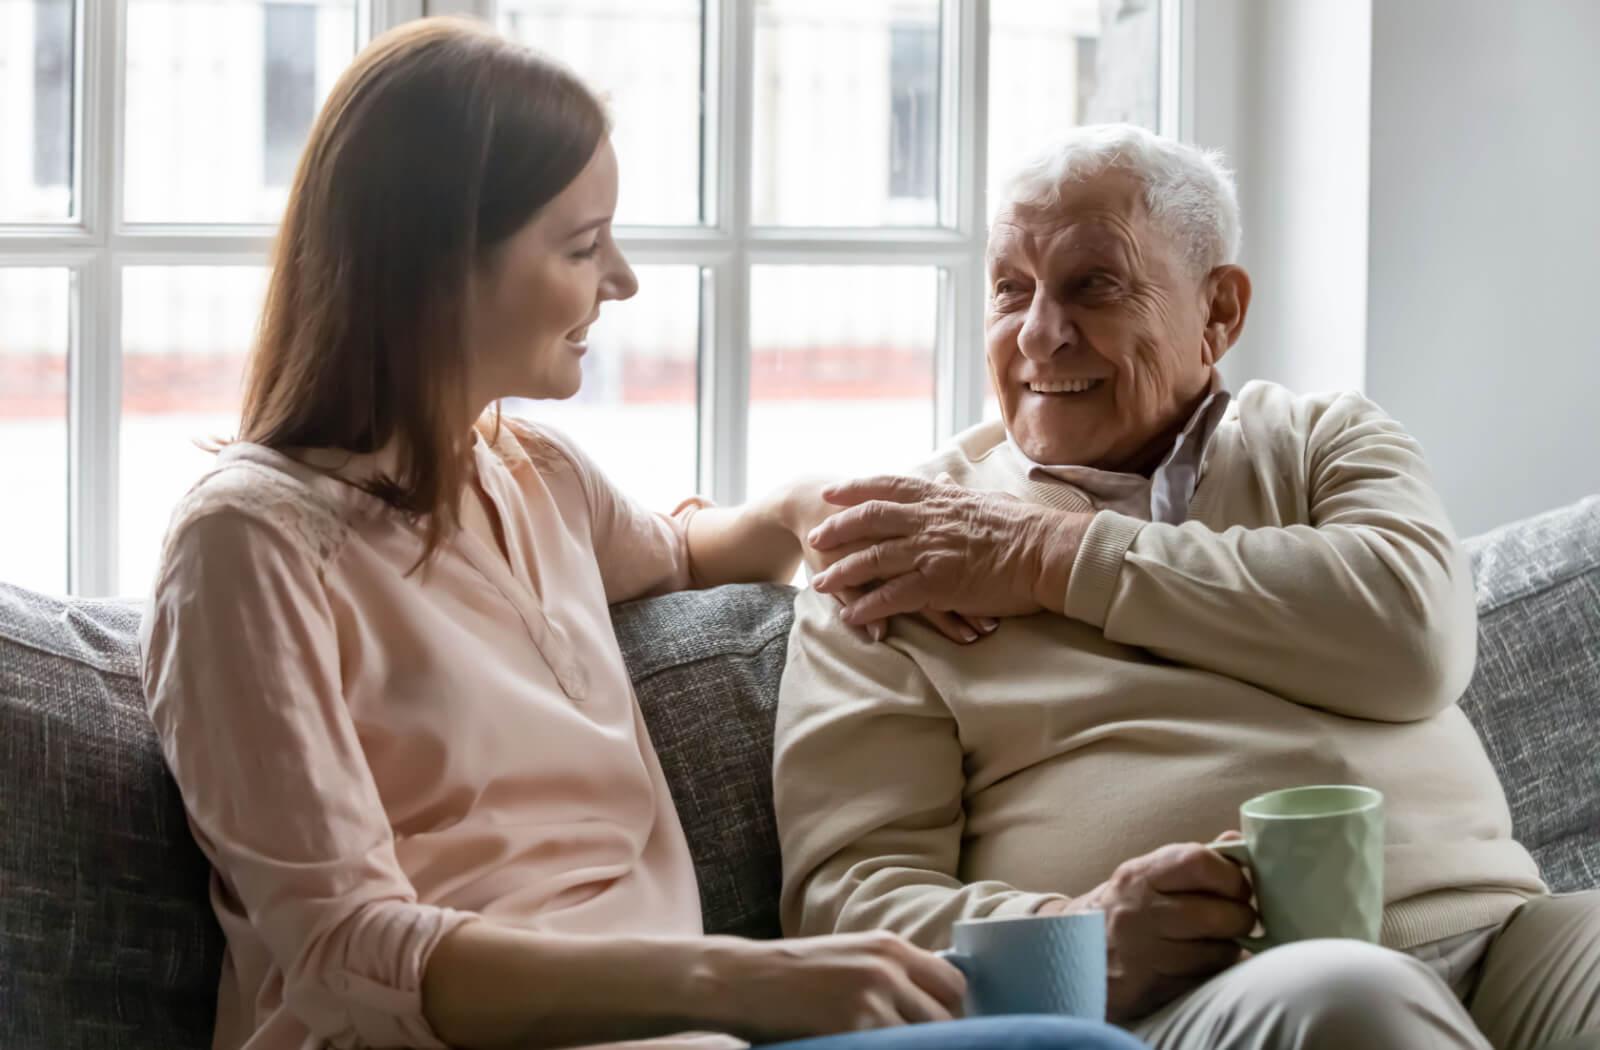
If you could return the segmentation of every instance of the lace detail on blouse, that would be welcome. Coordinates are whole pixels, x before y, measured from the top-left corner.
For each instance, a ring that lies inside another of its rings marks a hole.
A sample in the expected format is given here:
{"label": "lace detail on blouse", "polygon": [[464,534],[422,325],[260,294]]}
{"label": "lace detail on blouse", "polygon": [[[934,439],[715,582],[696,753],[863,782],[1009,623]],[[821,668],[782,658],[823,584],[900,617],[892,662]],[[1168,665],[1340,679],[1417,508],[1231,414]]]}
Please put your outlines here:
{"label": "lace detail on blouse", "polygon": [[256,446],[229,446],[239,451],[222,453],[227,458],[195,484],[175,508],[164,542],[162,564],[169,562],[173,546],[187,526],[213,514],[228,511],[237,512],[271,527],[312,560],[319,574],[338,553],[351,533],[345,513],[333,500],[287,470],[259,460],[256,456],[280,458],[279,454]]}

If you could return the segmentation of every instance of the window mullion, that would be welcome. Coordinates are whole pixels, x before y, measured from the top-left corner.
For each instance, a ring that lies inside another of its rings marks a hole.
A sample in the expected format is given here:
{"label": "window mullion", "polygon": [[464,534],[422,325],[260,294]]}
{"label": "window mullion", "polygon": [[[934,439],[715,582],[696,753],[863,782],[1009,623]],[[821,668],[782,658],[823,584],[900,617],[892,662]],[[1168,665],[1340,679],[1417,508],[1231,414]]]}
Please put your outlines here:
{"label": "window mullion", "polygon": [[750,324],[750,268],[749,247],[754,75],[754,5],[736,0],[712,0],[707,6],[708,29],[706,62],[715,61],[717,105],[707,129],[716,136],[717,226],[727,234],[729,250],[725,263],[711,266],[714,285],[703,324],[709,324],[709,338],[702,339],[700,455],[700,487],[721,503],[737,503],[745,498],[749,404]]}
{"label": "window mullion", "polygon": [[121,358],[119,269],[114,249],[120,214],[122,162],[119,105],[123,95],[125,2],[84,4],[80,120],[81,162],[78,174],[82,223],[96,252],[90,262],[76,270],[72,300],[69,436],[70,587],[75,594],[97,596],[113,594],[117,588],[118,452],[120,417]]}
{"label": "window mullion", "polygon": [[940,442],[981,420],[986,378],[982,318],[986,221],[988,82],[990,0],[945,0],[945,25],[954,30],[954,39],[943,49],[946,62],[954,62],[954,98],[945,107],[945,132],[954,143],[955,224],[962,241],[962,260],[946,268],[942,289],[939,335],[936,347],[935,438]]}

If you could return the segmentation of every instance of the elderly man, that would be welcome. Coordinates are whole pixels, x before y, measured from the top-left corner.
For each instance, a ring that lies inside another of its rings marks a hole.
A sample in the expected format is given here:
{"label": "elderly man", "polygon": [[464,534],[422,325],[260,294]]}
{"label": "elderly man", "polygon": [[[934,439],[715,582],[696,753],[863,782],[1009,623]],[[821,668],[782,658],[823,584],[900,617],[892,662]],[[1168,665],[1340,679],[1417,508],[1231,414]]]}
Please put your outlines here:
{"label": "elderly man", "polygon": [[[1413,438],[1358,393],[1304,396],[1258,381],[1230,399],[1214,368],[1243,327],[1252,286],[1234,260],[1240,230],[1232,181],[1212,156],[1126,126],[1073,131],[1011,179],[988,241],[987,357],[1003,420],[968,430],[911,477],[840,485],[829,499],[850,506],[817,527],[811,543],[834,562],[798,600],[779,712],[774,785],[785,867],[784,922],[791,935],[887,927],[927,947],[944,946],[956,919],[1102,910],[1108,920],[1110,1013],[1157,1048],[1536,1047],[1600,1030],[1600,894],[1548,897],[1530,855],[1511,838],[1507,803],[1475,732],[1455,704],[1473,669],[1476,624],[1470,575]],[[1267,790],[1309,783],[1363,783],[1388,799],[1383,948],[1354,941],[1306,941],[1243,960],[1233,940],[1254,924],[1248,882],[1230,862],[1196,844],[1234,825],[1240,801]],[[909,612],[958,613],[988,636],[969,648],[950,644]]]}

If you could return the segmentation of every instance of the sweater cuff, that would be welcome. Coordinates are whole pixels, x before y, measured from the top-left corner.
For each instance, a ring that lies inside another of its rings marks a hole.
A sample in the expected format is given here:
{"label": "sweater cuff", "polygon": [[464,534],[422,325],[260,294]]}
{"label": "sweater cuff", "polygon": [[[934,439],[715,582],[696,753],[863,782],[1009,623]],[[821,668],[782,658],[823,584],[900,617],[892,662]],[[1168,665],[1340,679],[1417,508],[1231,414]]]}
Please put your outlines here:
{"label": "sweater cuff", "polygon": [[1054,901],[1068,899],[1058,894],[1046,893],[1018,892],[1004,900],[984,917],[989,918],[1010,918],[1036,915],[1043,906]]}
{"label": "sweater cuff", "polygon": [[1127,551],[1147,522],[1111,511],[1100,511],[1094,516],[1075,557],[1068,585],[1064,610],[1067,615],[1101,629],[1105,626],[1116,585]]}

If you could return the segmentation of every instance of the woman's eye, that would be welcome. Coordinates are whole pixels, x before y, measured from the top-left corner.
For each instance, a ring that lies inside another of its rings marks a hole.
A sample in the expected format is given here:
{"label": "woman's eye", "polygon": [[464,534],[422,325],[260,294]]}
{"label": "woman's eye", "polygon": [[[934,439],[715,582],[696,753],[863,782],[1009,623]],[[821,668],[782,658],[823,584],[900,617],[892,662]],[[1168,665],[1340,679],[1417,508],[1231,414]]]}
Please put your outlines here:
{"label": "woman's eye", "polygon": [[573,253],[573,258],[578,259],[588,259],[594,257],[598,252],[600,245],[598,237],[592,244]]}

